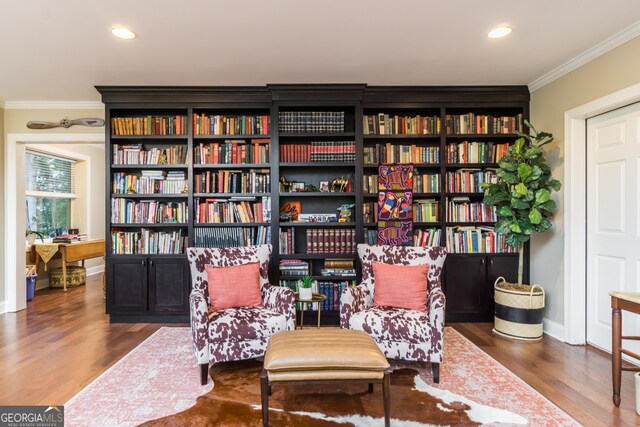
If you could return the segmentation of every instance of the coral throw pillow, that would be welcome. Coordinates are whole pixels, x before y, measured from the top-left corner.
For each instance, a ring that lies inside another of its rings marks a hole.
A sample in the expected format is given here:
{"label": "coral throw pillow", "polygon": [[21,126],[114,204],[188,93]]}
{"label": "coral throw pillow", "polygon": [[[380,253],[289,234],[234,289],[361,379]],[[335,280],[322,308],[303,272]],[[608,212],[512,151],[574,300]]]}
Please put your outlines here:
{"label": "coral throw pillow", "polygon": [[262,301],[260,287],[260,264],[257,262],[237,266],[225,267],[217,267],[208,265],[205,267],[208,275],[208,284],[209,296],[211,303],[211,310],[218,310],[229,308],[247,306],[258,306],[262,305]]}
{"label": "coral throw pillow", "polygon": [[429,265],[404,266],[400,265],[395,265],[373,262],[373,273],[375,282],[374,305],[379,306],[389,306],[427,312],[427,297],[428,275]]}

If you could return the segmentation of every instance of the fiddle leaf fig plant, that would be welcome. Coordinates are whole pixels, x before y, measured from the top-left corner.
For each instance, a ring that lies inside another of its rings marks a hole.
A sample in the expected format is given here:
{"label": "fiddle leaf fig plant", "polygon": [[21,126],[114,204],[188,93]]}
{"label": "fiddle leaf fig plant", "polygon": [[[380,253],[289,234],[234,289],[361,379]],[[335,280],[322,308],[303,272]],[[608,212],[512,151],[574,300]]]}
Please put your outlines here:
{"label": "fiddle leaf fig plant", "polygon": [[509,148],[506,155],[499,161],[496,173],[499,179],[497,183],[485,183],[481,185],[484,190],[484,203],[495,206],[497,210],[498,220],[495,226],[496,233],[505,236],[507,244],[519,250],[518,284],[522,286],[524,243],[530,240],[531,234],[544,232],[552,226],[550,219],[556,207],[555,201],[551,200],[551,192],[560,190],[561,182],[551,177],[551,170],[543,154],[543,147],[553,142],[553,135],[546,132],[539,132],[525,119],[525,124],[530,130],[530,134],[515,132],[519,137]]}

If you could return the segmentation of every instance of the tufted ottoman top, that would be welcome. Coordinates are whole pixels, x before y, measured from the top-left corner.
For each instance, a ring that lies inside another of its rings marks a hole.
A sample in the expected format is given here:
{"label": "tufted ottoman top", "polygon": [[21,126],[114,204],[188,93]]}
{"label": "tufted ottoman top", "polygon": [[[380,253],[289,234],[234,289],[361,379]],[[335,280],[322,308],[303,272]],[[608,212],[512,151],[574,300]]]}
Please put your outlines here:
{"label": "tufted ottoman top", "polygon": [[267,372],[270,381],[332,380],[341,379],[382,379],[385,371],[391,366],[384,355],[370,336],[363,331],[340,329],[307,329],[282,332],[275,334],[270,338],[264,359],[264,368]]}

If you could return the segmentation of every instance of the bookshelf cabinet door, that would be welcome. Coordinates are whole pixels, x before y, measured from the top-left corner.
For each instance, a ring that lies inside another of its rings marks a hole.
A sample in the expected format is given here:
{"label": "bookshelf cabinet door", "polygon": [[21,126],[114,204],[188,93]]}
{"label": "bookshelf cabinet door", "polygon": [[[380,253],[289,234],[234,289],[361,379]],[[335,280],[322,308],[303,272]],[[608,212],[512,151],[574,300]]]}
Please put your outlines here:
{"label": "bookshelf cabinet door", "polygon": [[129,256],[121,259],[110,259],[107,265],[108,270],[107,279],[108,277],[107,290],[108,310],[110,314],[118,313],[135,314],[147,312],[147,257]]}
{"label": "bookshelf cabinet door", "polygon": [[446,259],[444,279],[446,302],[446,322],[489,321],[492,315],[491,310],[490,292],[487,280],[486,256],[469,256],[457,254]]}
{"label": "bookshelf cabinet door", "polygon": [[150,257],[148,263],[149,267],[149,311],[152,313],[179,313],[184,314],[188,313],[189,309],[188,301],[190,289],[190,282],[188,261],[185,256],[170,257],[165,256],[161,257]]}

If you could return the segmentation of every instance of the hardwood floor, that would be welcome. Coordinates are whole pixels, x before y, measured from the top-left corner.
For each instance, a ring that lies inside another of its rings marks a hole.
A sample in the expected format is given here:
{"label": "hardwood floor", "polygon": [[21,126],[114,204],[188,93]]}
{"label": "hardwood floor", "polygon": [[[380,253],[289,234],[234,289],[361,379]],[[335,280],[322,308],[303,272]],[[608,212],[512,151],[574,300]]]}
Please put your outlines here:
{"label": "hardwood floor", "polygon": [[[163,324],[110,324],[104,310],[100,275],[89,279],[88,285],[66,291],[49,289],[37,292],[34,299],[23,312],[0,314],[0,405],[18,404],[47,405],[64,403],[159,328]],[[538,343],[529,344],[510,342],[491,335],[491,324],[454,324],[453,327],[545,396],[586,426],[623,426],[640,424],[640,417],[635,414],[633,373],[623,371],[622,403],[620,408],[615,408],[611,401],[611,364],[609,356],[589,347],[571,346],[549,337]]]}

